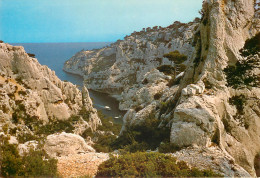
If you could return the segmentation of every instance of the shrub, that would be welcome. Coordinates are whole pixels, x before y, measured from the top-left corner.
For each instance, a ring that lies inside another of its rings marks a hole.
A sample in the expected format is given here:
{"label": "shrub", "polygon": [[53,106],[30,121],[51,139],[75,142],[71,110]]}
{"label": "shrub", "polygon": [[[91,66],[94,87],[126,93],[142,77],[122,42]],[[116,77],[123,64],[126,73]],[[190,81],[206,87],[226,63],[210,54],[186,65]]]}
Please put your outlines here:
{"label": "shrub", "polygon": [[161,92],[159,92],[155,94],[154,97],[155,100],[158,100],[162,97],[163,93]]}
{"label": "shrub", "polygon": [[229,86],[235,89],[239,88],[250,87],[259,87],[260,83],[260,76],[256,75],[254,71],[255,69],[260,68],[260,56],[259,58],[260,46],[259,42],[260,38],[260,34],[259,32],[256,36],[251,39],[247,40],[244,46],[240,51],[240,53],[244,58],[237,61],[235,65],[226,67],[224,71],[226,75],[227,82],[227,86]]}
{"label": "shrub", "polygon": [[164,55],[164,57],[168,58],[169,60],[174,62],[176,67],[174,69],[174,77],[178,74],[186,69],[186,66],[183,64],[182,63],[187,60],[187,56],[183,54],[182,55],[179,51],[175,50],[177,51],[174,51]]}
{"label": "shrub", "polygon": [[98,168],[97,177],[212,177],[216,176],[220,177],[221,175],[215,173],[210,170],[199,170],[195,168],[190,169],[187,164],[183,161],[179,161],[177,162],[176,158],[172,157],[172,156],[159,153],[152,153],[139,152],[135,153],[129,153],[122,155],[118,156],[118,157],[110,155],[110,159],[102,163]]}
{"label": "shrub", "polygon": [[105,117],[100,110],[99,112],[98,110],[98,115],[101,120],[102,124],[103,125],[99,125],[97,130],[104,131],[110,131],[114,133],[112,134],[119,135],[121,128],[121,124],[115,123],[113,122],[113,118],[111,117]]}
{"label": "shrub", "polygon": [[26,91],[18,91],[18,94],[21,95],[25,96],[27,94]]}
{"label": "shrub", "polygon": [[141,106],[137,106],[135,109],[136,112],[138,112],[144,108]]}
{"label": "shrub", "polygon": [[[88,129],[82,134],[85,139],[87,136],[91,136],[95,140],[97,140],[93,146],[94,149],[98,152],[106,152],[104,153],[112,152],[113,150],[112,146],[111,146],[115,141],[117,139],[117,135],[119,135],[121,129],[121,125],[116,123],[113,123],[113,119],[110,117],[108,117],[108,118],[103,115],[102,112],[98,111],[98,115],[101,120],[102,124],[103,125],[98,126],[97,130],[106,132],[104,133],[106,134],[94,133],[89,129]],[[107,132],[110,132],[110,134],[105,133]],[[111,133],[112,131],[112,135]]]}
{"label": "shrub", "polygon": [[175,146],[175,145],[169,142],[165,142],[167,143],[161,143],[159,147],[158,146],[158,151],[161,153],[173,153],[180,150],[180,148]]}
{"label": "shrub", "polygon": [[43,151],[37,150],[39,151],[35,151],[31,149],[29,153],[22,157],[23,167],[24,168],[20,171],[20,175],[28,177],[29,176],[35,176],[33,177],[40,176],[56,176],[57,174],[57,160],[49,158],[45,152]]}
{"label": "shrub", "polygon": [[113,135],[100,135],[98,136],[98,140],[93,146],[93,148],[98,152],[102,152],[106,153],[114,151],[113,150],[110,145],[116,140],[117,136]]}
{"label": "shrub", "polygon": [[145,78],[142,83],[143,84],[145,85],[149,83],[148,79],[146,78]]}
{"label": "shrub", "polygon": [[113,149],[126,149],[127,151],[134,152],[139,151],[139,150],[135,148],[140,148],[141,151],[150,149],[154,150],[155,149],[159,146],[162,141],[169,141],[170,131],[169,127],[164,127],[160,128],[158,127],[161,122],[160,120],[155,118],[154,114],[150,114],[144,121],[145,122],[140,125],[134,125],[128,126],[124,132],[115,140],[115,142],[111,145]]}
{"label": "shrub", "polygon": [[38,135],[42,134],[44,135],[48,135],[53,134],[58,132],[62,132],[73,133],[74,127],[73,123],[79,120],[79,117],[77,116],[73,116],[66,120],[50,120],[48,123],[48,124],[40,126],[37,130],[36,133]]}
{"label": "shrub", "polygon": [[245,113],[244,108],[245,102],[246,104],[247,99],[244,95],[240,95],[238,96],[234,96],[229,99],[229,104],[234,105],[236,107],[237,111],[236,115],[234,117],[239,123],[242,127],[243,125],[247,130],[249,126],[248,123],[248,119],[246,119],[244,115]]}
{"label": "shrub", "polygon": [[187,56],[183,54],[182,55],[179,51],[175,50],[177,51],[174,51],[164,55],[163,57],[165,57],[169,59],[169,60],[174,62],[176,64],[180,64],[187,60]]}
{"label": "shrub", "polygon": [[173,87],[171,86],[178,85],[179,84],[182,78],[182,77],[175,79],[173,76],[169,81],[167,85],[169,87]]}
{"label": "shrub", "polygon": [[17,149],[17,145],[13,145],[8,143],[8,140],[4,140],[4,141],[1,145],[1,149],[0,149],[2,157],[1,160],[1,174],[6,177],[16,176],[31,177],[31,176],[36,177],[43,176],[47,177],[52,176],[56,176],[57,174],[57,160],[53,159],[50,159],[44,151],[35,151],[31,149],[28,153],[23,156],[20,156]]}
{"label": "shrub", "polygon": [[246,97],[243,95],[239,95],[241,96],[234,96],[229,99],[229,103],[232,105],[235,105],[236,108],[239,113],[243,113],[244,107],[244,105],[246,101]]}
{"label": "shrub", "polygon": [[29,56],[35,58],[35,54],[29,53],[27,53]]}
{"label": "shrub", "polygon": [[173,66],[169,65],[163,65],[156,68],[161,72],[162,72],[166,75],[170,75],[174,74],[175,68]]}
{"label": "shrub", "polygon": [[18,146],[14,145],[8,144],[8,141],[5,141],[3,145],[1,145],[1,153],[2,157],[1,164],[1,174],[4,176],[14,176],[19,174],[19,172],[22,168],[22,160],[18,152],[17,147]]}

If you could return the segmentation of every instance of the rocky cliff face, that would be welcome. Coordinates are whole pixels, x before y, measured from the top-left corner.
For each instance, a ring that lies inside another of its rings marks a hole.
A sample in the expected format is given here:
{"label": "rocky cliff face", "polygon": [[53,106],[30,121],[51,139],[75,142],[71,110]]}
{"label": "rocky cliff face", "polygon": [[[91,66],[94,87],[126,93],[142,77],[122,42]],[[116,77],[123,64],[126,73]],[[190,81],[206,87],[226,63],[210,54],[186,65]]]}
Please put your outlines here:
{"label": "rocky cliff face", "polygon": [[[171,51],[178,50],[190,57],[194,48],[192,45],[194,33],[198,27],[198,18],[195,21],[187,24],[176,22],[172,25],[166,28],[158,27],[144,29],[140,32],[135,32],[121,40],[114,43],[107,47],[98,50],[88,51],[82,51],[78,53],[65,63],[64,70],[68,72],[84,76],[88,88],[116,95],[120,102],[120,109],[124,110],[135,107],[141,104],[150,103],[151,98],[157,93],[165,89],[167,84],[171,77],[165,75],[156,70],[156,67],[165,64],[172,64],[168,59],[163,57],[163,55]],[[159,87],[154,85],[155,83],[159,85]],[[141,94],[146,94],[142,96]]]}
{"label": "rocky cliff face", "polygon": [[[174,102],[175,106],[171,113],[172,122],[171,127],[171,142],[177,145],[187,146],[195,144],[202,146],[209,146],[215,143],[221,148],[223,152],[233,157],[236,162],[252,175],[255,175],[254,164],[254,158],[260,151],[259,139],[260,131],[259,99],[260,86],[250,89],[233,89],[225,85],[226,79],[223,70],[227,65],[233,64],[237,61],[242,58],[239,51],[244,45],[245,41],[255,35],[259,30],[259,11],[257,2],[253,0],[245,1],[239,0],[235,1],[227,0],[217,0],[213,1],[208,1],[204,2],[203,12],[204,14],[200,27],[199,39],[188,69],[185,73],[184,77],[175,96],[172,101]],[[241,95],[242,93],[247,99],[244,105],[242,121],[238,119],[237,115],[241,112],[230,102],[230,98]],[[259,55],[255,57],[259,59]]]}
{"label": "rocky cliff face", "polygon": [[[160,29],[153,32],[139,32],[128,37],[123,41],[119,41],[109,47],[94,51],[82,51],[77,54],[65,64],[64,69],[69,72],[84,75],[89,87],[111,93],[121,94],[119,98],[121,109],[129,109],[124,118],[124,124],[122,131],[129,125],[142,124],[149,114],[153,113],[157,119],[161,120],[159,127],[171,127],[170,141],[174,145],[183,149],[175,154],[178,158],[186,161],[193,165],[204,168],[211,168],[228,176],[255,176],[254,161],[260,151],[260,102],[260,86],[236,89],[227,86],[226,76],[224,70],[228,65],[233,65],[239,60],[243,59],[239,51],[244,45],[246,40],[256,35],[260,28],[259,14],[259,0],[204,0],[202,12],[201,24],[191,23],[187,26],[176,26],[172,28]],[[170,78],[155,69],[158,65],[169,63],[166,59],[160,59],[166,53],[177,49],[189,57],[185,63],[187,67],[184,73],[178,76],[181,80],[170,87],[166,86]],[[236,106],[231,100],[242,95],[245,97],[242,109]],[[259,61],[259,52],[255,57]],[[190,45],[193,41],[194,47]]]}
{"label": "rocky cliff face", "polygon": [[[129,110],[124,119],[125,125],[138,124],[150,113],[154,113],[157,118],[162,120],[160,127],[165,126],[171,127],[171,132],[170,141],[175,146],[183,148],[181,152],[176,153],[177,158],[188,161],[194,166],[194,159],[198,159],[195,166],[209,167],[226,175],[231,176],[255,176],[254,161],[260,151],[260,127],[260,102],[260,86],[253,87],[249,89],[245,88],[236,89],[226,86],[226,77],[223,69],[229,65],[233,65],[239,60],[243,58],[240,54],[239,50],[244,46],[246,40],[256,35],[259,30],[259,1],[250,0],[248,1],[239,0],[235,1],[229,0],[204,1],[202,12],[203,15],[201,23],[195,36],[196,46],[188,63],[188,66],[179,85],[175,85],[168,90],[164,90],[162,96],[159,101],[155,101],[140,111]],[[242,94],[246,99],[243,104],[242,111],[231,102],[232,98],[241,96]],[[215,148],[215,153],[211,161],[206,161],[199,163],[201,152],[205,157],[210,157],[211,153]],[[203,149],[200,151],[195,151],[197,147],[191,152],[190,148],[196,146]],[[259,61],[259,52],[255,57]],[[219,156],[222,157],[223,162],[219,160]],[[211,163],[218,164],[217,168]]]}
{"label": "rocky cliff face", "polygon": [[[83,88],[83,94],[76,86],[71,83],[62,81],[56,76],[54,71],[50,70],[47,66],[43,66],[39,64],[36,58],[34,58],[32,54],[27,54],[22,47],[8,45],[10,44],[0,43],[0,122],[0,128],[6,132],[17,131],[16,134],[19,134],[18,129],[23,135],[27,132],[33,134],[35,131],[35,123],[40,123],[44,125],[48,124],[49,122],[64,121],[83,112],[88,114],[88,118],[84,120],[85,126],[84,124],[85,129],[90,128],[94,131],[101,122],[97,115],[97,111],[92,107],[92,103],[87,90]],[[36,124],[37,128],[40,126]]]}

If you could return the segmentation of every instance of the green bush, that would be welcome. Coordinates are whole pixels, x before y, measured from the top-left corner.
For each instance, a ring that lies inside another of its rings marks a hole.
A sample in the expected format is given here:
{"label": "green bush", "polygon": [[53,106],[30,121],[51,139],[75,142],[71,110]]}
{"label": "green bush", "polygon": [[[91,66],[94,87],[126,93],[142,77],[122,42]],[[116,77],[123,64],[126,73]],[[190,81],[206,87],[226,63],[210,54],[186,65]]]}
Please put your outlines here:
{"label": "green bush", "polygon": [[155,94],[154,97],[155,100],[158,100],[162,97],[163,93],[161,92],[159,92]]}
{"label": "green bush", "polygon": [[174,51],[164,55],[164,57],[168,58],[171,62],[172,61],[176,64],[180,64],[187,60],[187,56],[183,54],[182,55],[179,51],[175,50],[177,51]]}
{"label": "green bush", "polygon": [[71,116],[69,119],[65,120],[50,120],[47,125],[42,125],[36,129],[36,134],[39,135],[41,134],[46,135],[55,134],[53,133],[62,132],[73,133],[74,127],[74,122],[76,122],[81,118],[78,116]]}
{"label": "green bush", "polygon": [[128,153],[123,155],[117,156],[119,157],[110,155],[110,159],[102,163],[98,168],[97,177],[220,177],[221,175],[215,173],[210,170],[199,170],[195,168],[190,169],[186,163],[182,161],[176,161],[176,158],[172,157],[172,156],[159,153],[152,153],[138,152],[136,153]]}
{"label": "green bush", "polygon": [[98,140],[93,146],[93,147],[97,152],[101,152],[108,153],[113,151],[113,150],[110,145],[116,140],[117,136],[113,135],[100,135],[98,136]]}
{"label": "green bush", "polygon": [[240,51],[241,54],[244,58],[237,61],[235,65],[231,65],[225,68],[224,71],[226,75],[227,82],[227,86],[229,86],[235,89],[239,88],[250,87],[259,87],[260,85],[260,76],[255,74],[254,70],[258,68],[260,68],[260,59],[259,54],[260,50],[260,46],[259,42],[260,38],[260,34],[259,32],[256,36],[251,39],[247,40],[244,46]]}
{"label": "green bush", "polygon": [[166,75],[170,75],[174,74],[175,68],[173,66],[169,65],[163,65],[156,68],[161,72],[162,72]]}
{"label": "green bush", "polygon": [[87,129],[82,135],[85,139],[87,136],[91,136],[95,140],[97,140],[93,146],[94,149],[98,152],[104,152],[106,153],[111,152],[114,150],[111,145],[114,143],[117,138],[117,135],[119,135],[121,128],[121,124],[113,123],[113,118],[109,117],[105,117],[102,113],[103,112],[98,111],[98,115],[101,120],[102,124],[103,125],[98,126],[97,130],[100,131],[108,132],[112,132],[113,135],[109,134],[104,134],[94,133],[89,129]]}
{"label": "green bush", "polygon": [[28,177],[29,176],[35,176],[33,177],[40,176],[53,176],[57,175],[57,160],[49,158],[45,152],[37,150],[39,151],[30,150],[30,152],[26,154],[26,155],[22,157],[23,167],[24,168],[20,171],[20,175]]}
{"label": "green bush", "polygon": [[177,147],[171,143],[169,142],[164,142],[166,143],[161,143],[159,147],[158,146],[158,151],[161,153],[173,153],[180,150],[180,149],[181,148]]}
{"label": "green bush", "polygon": [[122,125],[117,123],[114,123],[113,118],[111,117],[105,117],[100,110],[99,112],[98,110],[98,115],[101,120],[102,124],[103,125],[99,125],[97,130],[104,131],[110,131],[114,133],[112,134],[119,135],[121,128]]}
{"label": "green bush", "polygon": [[161,122],[160,120],[155,118],[154,114],[150,114],[144,121],[144,123],[137,125],[128,126],[124,132],[110,145],[114,149],[126,149],[126,151],[132,152],[148,150],[149,149],[153,150],[157,148],[163,140],[164,141],[169,141],[170,132],[170,128],[166,127],[162,127],[160,128],[158,127]]}
{"label": "green bush", "polygon": [[28,153],[23,156],[20,156],[17,149],[17,145],[15,145],[9,144],[7,140],[5,140],[1,145],[1,149],[0,149],[2,157],[1,160],[1,174],[5,177],[21,176],[26,177],[32,177],[30,176],[36,177],[43,176],[48,177],[57,175],[57,160],[53,159],[50,159],[44,151],[35,151],[31,149]]}
{"label": "green bush", "polygon": [[35,54],[29,53],[27,53],[29,57],[35,58]]}
{"label": "green bush", "polygon": [[18,91],[18,94],[21,95],[25,96],[27,94],[26,91]]}

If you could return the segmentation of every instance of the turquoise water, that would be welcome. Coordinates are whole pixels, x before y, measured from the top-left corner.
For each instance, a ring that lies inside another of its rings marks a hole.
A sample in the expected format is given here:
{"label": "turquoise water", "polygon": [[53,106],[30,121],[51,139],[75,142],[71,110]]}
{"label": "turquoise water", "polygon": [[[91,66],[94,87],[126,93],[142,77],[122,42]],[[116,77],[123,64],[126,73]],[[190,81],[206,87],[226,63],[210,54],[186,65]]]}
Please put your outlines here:
{"label": "turquoise water", "polygon": [[[62,80],[66,80],[70,82],[79,86],[82,86],[83,82],[83,78],[80,76],[67,73],[62,70],[64,62],[72,57],[76,53],[82,49],[87,50],[95,49],[104,47],[110,44],[105,42],[101,43],[100,42],[96,43],[15,43],[11,45],[22,46],[25,48],[26,52],[35,54],[40,64],[47,65],[50,69],[54,70],[57,76]],[[102,111],[104,115],[112,117],[116,117],[121,116],[121,118],[117,119],[113,119],[118,123],[122,123],[122,117],[126,112],[118,110],[118,101],[113,98],[107,94],[102,93],[90,90],[89,89],[90,96],[94,102],[94,107]],[[109,106],[111,109],[111,111],[104,109],[104,106]]]}

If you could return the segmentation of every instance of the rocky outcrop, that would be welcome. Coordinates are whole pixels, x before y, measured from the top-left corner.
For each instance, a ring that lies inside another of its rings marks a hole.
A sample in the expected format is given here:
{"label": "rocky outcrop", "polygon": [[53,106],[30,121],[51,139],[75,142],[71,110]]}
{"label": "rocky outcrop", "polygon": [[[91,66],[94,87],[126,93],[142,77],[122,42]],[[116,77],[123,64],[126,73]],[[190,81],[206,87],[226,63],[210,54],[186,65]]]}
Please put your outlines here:
{"label": "rocky outcrop", "polygon": [[190,166],[199,168],[200,169],[210,169],[216,172],[218,172],[227,177],[251,177],[249,173],[246,171],[240,166],[236,164],[233,158],[225,154],[222,150],[217,147],[213,146],[209,147],[192,147],[186,148],[173,154],[173,156],[180,160],[187,162]]}
{"label": "rocky outcrop", "polygon": [[0,126],[7,124],[12,128],[19,124],[23,125],[22,120],[26,123],[25,118],[29,118],[43,122],[44,125],[50,121],[48,120],[65,120],[79,113],[83,110],[89,113],[89,126],[95,130],[98,125],[101,124],[100,120],[97,115],[97,111],[92,107],[92,103],[87,90],[83,90],[83,94],[76,86],[71,83],[62,81],[56,76],[54,71],[50,70],[47,66],[40,65],[33,54],[27,54],[22,46],[13,46],[4,43],[0,43],[0,112]]}
{"label": "rocky outcrop", "polygon": [[[251,89],[232,89],[225,86],[226,79],[223,69],[228,65],[234,64],[238,60],[242,58],[239,52],[247,39],[255,35],[259,30],[259,19],[255,17],[259,16],[259,10],[255,9],[256,5],[254,0],[247,1],[216,0],[212,1],[205,1],[203,7],[203,16],[197,43],[193,56],[190,61],[190,66],[186,72],[182,80],[178,91],[172,101],[176,104],[172,113],[171,142],[177,145],[186,146],[193,145],[208,146],[213,143],[218,144],[222,151],[227,154],[232,156],[237,164],[241,166],[252,175],[255,176],[254,163],[254,158],[260,151],[260,138],[255,135],[260,135],[259,95],[260,87],[255,87]],[[244,121],[238,120],[236,116],[239,112],[228,100],[233,96],[240,96],[241,93],[248,99],[244,104],[244,113],[243,115]],[[203,92],[204,85],[207,85]]]}
{"label": "rocky outcrop", "polygon": [[91,152],[95,152],[95,151],[91,146],[87,144],[83,138],[78,135],[69,133],[62,132],[64,133],[59,134],[49,135],[46,140],[44,147],[44,149],[48,155],[52,156],[53,157],[59,157],[73,155],[77,154],[81,154]]}
{"label": "rocky outcrop", "polygon": [[[141,31],[132,33],[130,36],[126,36],[123,40],[119,40],[107,47],[97,50],[79,52],[64,64],[64,70],[68,72],[84,76],[85,81],[89,89],[97,90],[115,95],[120,102],[120,109],[125,110],[136,107],[141,103],[145,103],[149,104],[153,95],[168,87],[166,85],[171,78],[159,72],[156,68],[157,67],[164,64],[172,64],[168,59],[163,57],[163,55],[171,51],[178,50],[190,57],[194,48],[192,45],[192,40],[197,27],[198,27],[198,18],[194,21],[187,24],[177,22],[165,28],[160,27],[148,28]],[[146,101],[142,101],[142,95],[144,91],[146,96],[147,95]],[[156,84],[160,83],[160,87],[152,86]],[[134,95],[140,98],[133,98]],[[145,91],[144,88],[150,88]]]}

